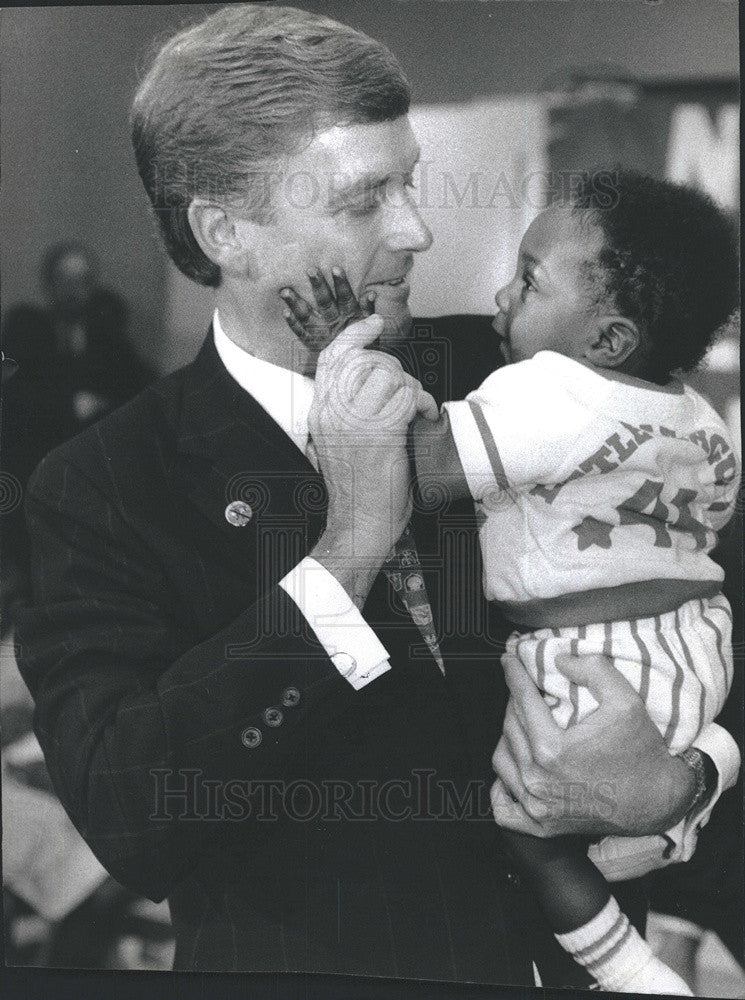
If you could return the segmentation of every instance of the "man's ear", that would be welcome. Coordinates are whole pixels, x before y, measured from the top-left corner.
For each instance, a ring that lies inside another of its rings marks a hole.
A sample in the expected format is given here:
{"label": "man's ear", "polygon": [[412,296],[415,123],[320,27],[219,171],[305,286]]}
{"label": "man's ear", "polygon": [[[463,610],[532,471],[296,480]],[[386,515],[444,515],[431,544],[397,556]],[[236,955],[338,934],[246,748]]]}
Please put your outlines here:
{"label": "man's ear", "polygon": [[230,212],[225,207],[201,198],[194,198],[188,208],[188,217],[194,237],[205,255],[222,269],[226,271],[247,274],[250,252],[250,248],[247,244],[245,226],[237,227]]}
{"label": "man's ear", "polygon": [[642,352],[643,339],[639,330],[635,323],[626,317],[615,315],[599,316],[595,323],[593,332],[585,351],[585,357],[595,365],[602,368],[619,368],[637,359]]}

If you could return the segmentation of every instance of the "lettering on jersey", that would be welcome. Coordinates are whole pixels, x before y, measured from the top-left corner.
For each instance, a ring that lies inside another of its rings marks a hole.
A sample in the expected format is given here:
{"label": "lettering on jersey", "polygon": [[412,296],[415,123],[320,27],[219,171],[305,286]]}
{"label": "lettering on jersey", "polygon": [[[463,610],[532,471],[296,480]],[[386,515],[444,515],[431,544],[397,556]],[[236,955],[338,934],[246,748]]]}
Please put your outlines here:
{"label": "lettering on jersey", "polygon": [[579,467],[582,472],[586,474],[596,469],[601,473],[610,471],[618,467],[619,463],[615,461],[610,461],[609,457],[612,453],[611,449],[606,443],[587,459],[582,462]]}
{"label": "lettering on jersey", "polygon": [[699,429],[682,438],[698,445],[706,454],[708,463],[714,467],[715,486],[725,486],[732,483],[737,473],[737,461],[728,442],[721,434],[714,432],[709,435],[703,429]]}
{"label": "lettering on jersey", "polygon": [[[718,433],[699,429],[682,436],[672,429],[660,424],[655,428],[649,424],[635,425],[621,421],[622,426],[628,433],[628,437],[616,431],[594,452],[578,465],[568,477],[560,483],[551,485],[537,484],[529,490],[530,495],[540,497],[550,504],[567,484],[581,477],[592,473],[603,474],[614,470],[625,462],[646,442],[658,436],[692,442],[701,448],[707,459],[708,464],[714,467],[715,487],[724,487],[730,485],[737,474],[737,461],[727,441]],[[717,505],[709,508],[713,510],[725,509]]]}

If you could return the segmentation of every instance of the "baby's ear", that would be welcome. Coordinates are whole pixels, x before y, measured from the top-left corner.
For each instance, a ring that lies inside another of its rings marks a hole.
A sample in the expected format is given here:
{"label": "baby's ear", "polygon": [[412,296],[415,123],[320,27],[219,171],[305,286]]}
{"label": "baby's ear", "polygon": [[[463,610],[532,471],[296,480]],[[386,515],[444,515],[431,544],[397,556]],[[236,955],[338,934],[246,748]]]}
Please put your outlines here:
{"label": "baby's ear", "polygon": [[634,322],[620,315],[609,315],[599,317],[596,322],[594,334],[586,349],[585,357],[595,365],[602,368],[619,368],[628,362],[643,346],[643,340],[640,331]]}

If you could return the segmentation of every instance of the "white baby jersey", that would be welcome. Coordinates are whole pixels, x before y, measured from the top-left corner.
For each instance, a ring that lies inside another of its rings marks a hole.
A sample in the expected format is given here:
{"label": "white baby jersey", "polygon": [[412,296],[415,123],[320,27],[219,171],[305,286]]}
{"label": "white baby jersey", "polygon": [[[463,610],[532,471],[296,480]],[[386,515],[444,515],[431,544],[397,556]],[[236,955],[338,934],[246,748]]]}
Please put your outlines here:
{"label": "white baby jersey", "polygon": [[739,463],[723,421],[698,393],[676,381],[663,388],[634,379],[613,379],[555,352],[543,351],[528,360],[495,370],[466,400],[445,403],[457,449],[479,515],[486,598],[517,606],[581,592],[603,591],[642,581],[685,581],[720,584],[724,573],[709,556],[718,532],[732,515],[739,482]]}

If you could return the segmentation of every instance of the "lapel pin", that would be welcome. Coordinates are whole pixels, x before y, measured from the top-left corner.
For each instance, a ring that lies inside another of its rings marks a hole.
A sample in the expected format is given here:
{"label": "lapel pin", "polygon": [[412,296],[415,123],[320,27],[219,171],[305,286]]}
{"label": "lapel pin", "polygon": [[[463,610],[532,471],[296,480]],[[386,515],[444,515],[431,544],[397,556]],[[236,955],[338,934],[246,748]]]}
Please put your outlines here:
{"label": "lapel pin", "polygon": [[242,527],[248,524],[252,517],[253,513],[251,506],[243,501],[237,500],[229,503],[225,509],[225,519],[232,525],[238,527]]}

